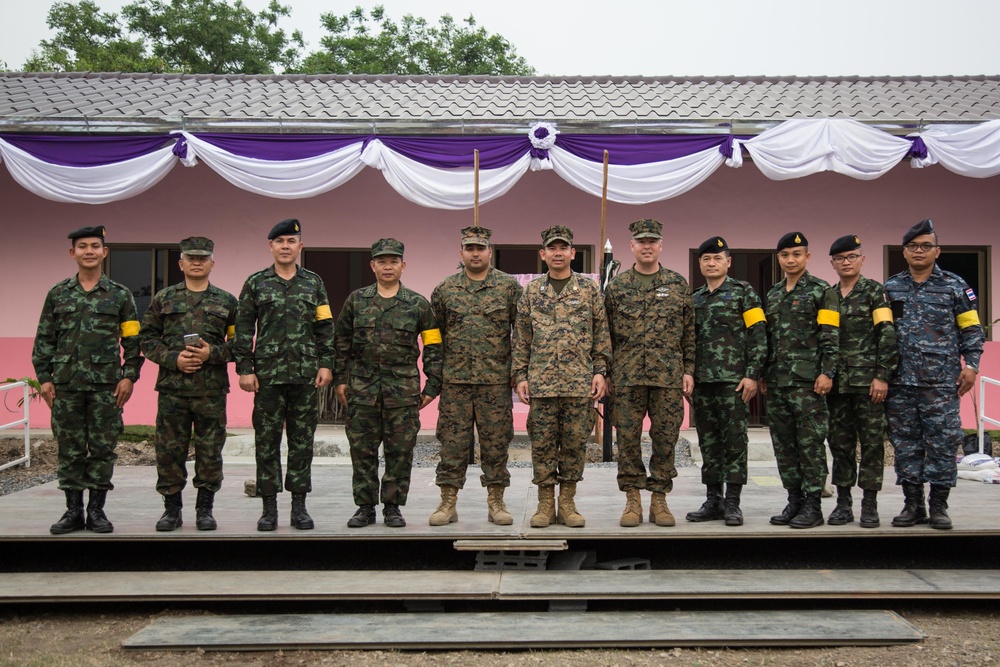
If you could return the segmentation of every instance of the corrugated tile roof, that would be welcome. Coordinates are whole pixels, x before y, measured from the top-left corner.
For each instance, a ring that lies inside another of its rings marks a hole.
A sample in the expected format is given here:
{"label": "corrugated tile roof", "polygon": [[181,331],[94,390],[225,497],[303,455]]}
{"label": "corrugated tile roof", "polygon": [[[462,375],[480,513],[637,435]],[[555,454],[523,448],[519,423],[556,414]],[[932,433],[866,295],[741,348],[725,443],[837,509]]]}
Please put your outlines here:
{"label": "corrugated tile roof", "polygon": [[1000,76],[920,78],[694,78],[566,77],[207,75],[0,73],[0,131],[163,131],[166,127],[218,131],[504,133],[539,120],[557,123],[563,131],[596,132],[660,132],[731,131],[751,134],[791,118],[850,118],[904,133],[927,124],[978,122],[1000,118]]}

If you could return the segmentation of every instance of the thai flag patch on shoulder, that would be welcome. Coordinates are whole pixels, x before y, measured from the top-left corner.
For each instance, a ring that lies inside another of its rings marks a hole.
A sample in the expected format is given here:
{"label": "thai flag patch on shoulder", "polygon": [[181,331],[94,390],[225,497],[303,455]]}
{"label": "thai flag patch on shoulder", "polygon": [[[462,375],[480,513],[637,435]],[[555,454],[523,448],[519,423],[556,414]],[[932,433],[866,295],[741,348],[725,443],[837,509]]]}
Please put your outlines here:
{"label": "thai flag patch on shoulder", "polygon": [[976,296],[974,290],[971,288],[966,288],[965,292],[969,300],[972,302],[976,301]]}

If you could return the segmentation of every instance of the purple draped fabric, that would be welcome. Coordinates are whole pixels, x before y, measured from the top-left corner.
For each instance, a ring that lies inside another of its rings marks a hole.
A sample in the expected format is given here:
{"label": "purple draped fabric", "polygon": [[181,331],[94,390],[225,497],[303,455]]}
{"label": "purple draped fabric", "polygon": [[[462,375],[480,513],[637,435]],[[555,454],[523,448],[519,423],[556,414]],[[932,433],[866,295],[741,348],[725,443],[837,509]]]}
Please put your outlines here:
{"label": "purple draped fabric", "polygon": [[517,136],[462,136],[418,137],[380,136],[376,137],[386,146],[397,153],[426,165],[441,168],[474,167],[474,151],[479,149],[480,169],[491,169],[505,167],[519,160],[532,148],[527,135]]}
{"label": "purple draped fabric", "polygon": [[175,139],[170,135],[116,136],[53,136],[0,134],[4,141],[48,163],[73,167],[90,167],[116,163],[143,156],[156,151]]}
{"label": "purple draped fabric", "polygon": [[243,157],[274,161],[285,161],[310,158],[339,150],[351,144],[365,142],[370,135],[308,135],[286,134],[278,135],[254,134],[193,133],[197,138],[235,155]]}
{"label": "purple draped fabric", "polygon": [[624,165],[633,165],[670,160],[700,152],[715,147],[725,154],[722,148],[728,141],[731,156],[731,147],[732,137],[728,135],[575,135],[559,134],[555,145],[579,157],[592,161],[603,163],[603,150],[609,150],[609,164]]}

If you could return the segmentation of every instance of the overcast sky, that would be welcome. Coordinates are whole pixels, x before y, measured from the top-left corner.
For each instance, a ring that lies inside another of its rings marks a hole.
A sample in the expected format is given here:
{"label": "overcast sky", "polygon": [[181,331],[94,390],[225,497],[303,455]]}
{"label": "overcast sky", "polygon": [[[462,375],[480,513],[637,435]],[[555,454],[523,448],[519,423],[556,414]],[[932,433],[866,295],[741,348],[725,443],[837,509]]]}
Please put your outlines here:
{"label": "overcast sky", "polygon": [[[446,12],[459,19],[472,13],[480,25],[509,39],[523,57],[542,75],[746,76],[755,75],[841,76],[958,75],[1000,74],[1000,0],[911,0],[903,3],[880,0],[758,0],[754,1],[708,0],[512,0],[483,2],[451,0],[386,0],[382,2],[322,0],[285,0],[293,12],[281,25],[287,30],[301,29],[307,41],[307,51],[317,50],[323,33],[318,17],[324,12],[347,13],[352,7],[382,4],[396,21],[407,11],[434,22]],[[41,39],[51,36],[45,22],[51,0],[2,0],[3,10],[0,25],[0,61],[12,69],[19,69]],[[116,11],[129,0],[95,0],[103,11]],[[267,5],[267,0],[243,0],[255,12]]]}

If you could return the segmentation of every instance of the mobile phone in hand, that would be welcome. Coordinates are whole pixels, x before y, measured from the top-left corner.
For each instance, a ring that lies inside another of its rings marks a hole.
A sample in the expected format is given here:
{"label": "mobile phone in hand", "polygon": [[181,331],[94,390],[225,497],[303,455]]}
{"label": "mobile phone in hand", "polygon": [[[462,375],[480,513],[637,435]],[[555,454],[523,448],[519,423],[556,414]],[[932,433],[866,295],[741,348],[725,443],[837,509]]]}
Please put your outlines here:
{"label": "mobile phone in hand", "polygon": [[201,343],[201,339],[199,334],[194,333],[192,334],[187,334],[183,337],[185,346],[189,346],[200,347]]}

